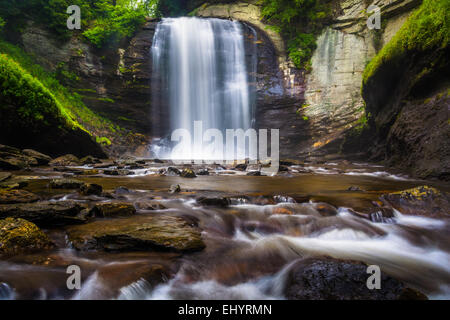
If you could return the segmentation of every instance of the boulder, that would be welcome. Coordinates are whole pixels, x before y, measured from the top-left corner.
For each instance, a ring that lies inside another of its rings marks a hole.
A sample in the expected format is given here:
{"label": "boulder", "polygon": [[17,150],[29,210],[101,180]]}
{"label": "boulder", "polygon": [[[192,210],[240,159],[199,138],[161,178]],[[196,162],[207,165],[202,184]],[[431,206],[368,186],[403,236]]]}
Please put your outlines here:
{"label": "boulder", "polygon": [[408,287],[401,282],[381,272],[381,289],[371,290],[367,288],[366,282],[368,277],[366,265],[360,262],[339,260],[330,258],[306,258],[294,264],[288,274],[284,291],[285,296],[291,300],[391,300],[410,299],[423,300],[428,298],[421,293]]}
{"label": "boulder", "polygon": [[64,155],[52,160],[49,164],[52,166],[77,166],[81,164],[80,160],[74,155],[70,154],[66,154],[68,155]]}
{"label": "boulder", "polygon": [[52,244],[47,235],[40,230],[36,225],[24,219],[11,218],[8,218],[0,220],[0,253],[13,254],[25,251],[45,249],[52,247]]}
{"label": "boulder", "polygon": [[10,217],[26,219],[27,220],[34,223],[40,227],[51,227],[63,225],[78,224],[86,222],[86,218],[79,215],[83,209],[77,202],[71,201],[59,201],[55,202],[49,201],[41,201],[43,202],[0,205],[0,219]]}
{"label": "boulder", "polygon": [[98,158],[88,155],[90,156],[88,156],[81,158],[79,162],[83,165],[96,164],[101,163],[101,162]]}
{"label": "boulder", "polygon": [[442,192],[435,188],[425,185],[401,191],[382,195],[380,198],[384,205],[391,207],[399,211],[403,214],[412,215],[421,215],[435,218],[444,217],[450,217],[450,196],[447,192]]}
{"label": "boulder", "polygon": [[248,176],[261,176],[261,172],[259,171],[251,171],[246,174]]}
{"label": "boulder", "polygon": [[172,193],[177,193],[181,192],[181,188],[180,185],[176,184],[178,185],[171,185],[169,189],[169,192]]}
{"label": "boulder", "polygon": [[91,213],[96,217],[103,217],[101,218],[110,217],[125,217],[134,215],[136,213],[136,209],[132,204],[123,202],[110,202],[106,203],[98,203],[91,209]]}
{"label": "boulder", "polygon": [[200,204],[205,206],[209,206],[226,207],[230,204],[230,200],[227,198],[220,197],[214,198],[200,197],[195,201]]}
{"label": "boulder", "polygon": [[50,182],[49,186],[54,189],[79,189],[85,186],[86,184],[82,181],[77,180],[73,179],[55,179]]}
{"label": "boulder", "polygon": [[192,169],[186,168],[181,171],[180,176],[184,178],[195,178],[196,176],[196,175]]}
{"label": "boulder", "polygon": [[201,169],[196,172],[196,175],[209,175],[209,173],[208,169],[204,168]]}
{"label": "boulder", "polygon": [[0,189],[0,204],[28,203],[33,202],[40,200],[38,196],[30,192],[24,190],[6,189]]}
{"label": "boulder", "polygon": [[95,184],[85,184],[81,186],[80,191],[81,194],[84,195],[88,196],[89,195],[95,195],[100,196],[102,193],[103,189],[101,185]]}
{"label": "boulder", "polygon": [[168,175],[177,176],[181,174],[180,170],[174,167],[168,167],[167,172],[166,174]]}
{"label": "boulder", "polygon": [[21,151],[24,154],[35,159],[36,159],[38,165],[46,165],[53,159],[49,156],[34,150],[30,149],[25,149]]}
{"label": "boulder", "polygon": [[73,226],[68,228],[68,238],[75,249],[82,250],[101,249],[109,251],[161,250],[166,251],[177,251],[181,252],[202,250],[205,247],[199,230],[189,225],[184,219],[170,216],[148,216],[146,215],[120,219],[100,220],[81,226]]}
{"label": "boulder", "polygon": [[140,200],[135,203],[136,207],[141,210],[162,210],[166,209],[166,207],[160,203],[156,201],[150,200]]}

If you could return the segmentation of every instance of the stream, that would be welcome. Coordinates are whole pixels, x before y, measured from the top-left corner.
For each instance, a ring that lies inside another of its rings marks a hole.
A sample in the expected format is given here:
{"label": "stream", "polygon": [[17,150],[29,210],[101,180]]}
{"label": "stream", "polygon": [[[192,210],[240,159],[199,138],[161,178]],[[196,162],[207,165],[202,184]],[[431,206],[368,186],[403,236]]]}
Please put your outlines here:
{"label": "stream", "polygon": [[[0,298],[5,299],[285,299],[285,289],[289,280],[288,274],[295,263],[307,258],[325,256],[339,259],[360,261],[370,265],[378,265],[381,271],[424,293],[431,299],[448,299],[450,295],[450,220],[408,215],[404,215],[394,209],[394,217],[374,221],[352,214],[352,211],[364,212],[371,208],[380,195],[425,184],[433,185],[444,191],[449,191],[449,186],[414,180],[402,175],[387,172],[384,167],[358,163],[354,164],[330,163],[319,165],[290,165],[289,171],[273,176],[254,177],[230,168],[209,167],[211,174],[190,179],[159,174],[168,164],[147,162],[145,169],[135,170],[133,175],[112,177],[101,174],[89,176],[77,175],[78,180],[102,185],[105,192],[116,196],[81,196],[78,192],[57,190],[47,187],[50,179],[62,177],[61,173],[44,166],[22,174],[28,176],[29,184],[25,189],[51,201],[73,200],[90,206],[96,203],[120,200],[134,204],[137,209],[135,219],[168,216],[181,217],[199,228],[206,247],[201,251],[189,253],[149,250],[130,251],[75,250],[68,239],[65,228],[44,229],[56,245],[56,249],[0,258]],[[82,273],[82,290],[69,291],[66,286],[66,267],[74,264],[80,266]],[[140,277],[140,270],[149,266],[162,272],[162,280],[153,283]],[[228,197],[230,203],[225,206],[204,205],[195,200],[200,197],[217,198]],[[149,199],[159,204],[154,210],[142,209],[139,203]],[[167,191],[174,184],[180,184],[181,192],[172,194]],[[92,166],[71,167],[72,170],[90,170]],[[122,218],[109,218],[117,224],[121,224]],[[348,189],[353,186],[359,187],[355,192]]]}

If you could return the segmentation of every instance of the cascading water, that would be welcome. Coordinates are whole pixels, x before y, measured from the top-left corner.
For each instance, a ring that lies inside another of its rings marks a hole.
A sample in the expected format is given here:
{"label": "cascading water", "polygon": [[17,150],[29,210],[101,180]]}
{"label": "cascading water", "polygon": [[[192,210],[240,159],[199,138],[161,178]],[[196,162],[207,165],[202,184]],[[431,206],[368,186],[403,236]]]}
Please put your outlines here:
{"label": "cascading water", "polygon": [[[218,129],[224,133],[226,129],[241,129],[246,130],[252,127],[254,100],[253,78],[256,72],[256,56],[250,52],[250,62],[246,55],[243,26],[240,22],[218,19],[182,18],[163,19],[158,25],[153,39],[152,54],[153,61],[152,98],[154,137],[166,137],[176,129],[187,129],[193,137],[194,121],[201,121],[203,131],[212,128]],[[171,146],[166,142],[153,145],[152,150],[158,158],[169,158]],[[189,154],[188,158],[207,159],[210,151],[203,147],[195,155]],[[256,50],[256,45],[254,40],[253,45],[249,50]],[[182,153],[179,157],[184,158]]]}

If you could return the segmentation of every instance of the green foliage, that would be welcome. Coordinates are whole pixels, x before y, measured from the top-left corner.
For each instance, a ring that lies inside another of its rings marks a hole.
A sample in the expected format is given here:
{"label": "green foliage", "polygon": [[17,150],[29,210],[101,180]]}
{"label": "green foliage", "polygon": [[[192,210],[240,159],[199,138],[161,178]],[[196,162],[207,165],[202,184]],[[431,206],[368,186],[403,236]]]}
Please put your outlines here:
{"label": "green foliage", "polygon": [[432,50],[447,47],[450,41],[450,1],[446,0],[424,0],[422,4],[408,19],[399,31],[395,35],[370,62],[366,67],[363,76],[363,84],[367,83],[368,79],[378,70],[378,68],[388,61],[401,58],[410,52]]}
{"label": "green foliage", "polygon": [[279,32],[287,40],[288,54],[296,67],[308,69],[310,62],[309,62],[313,52],[316,47],[316,36],[328,19],[331,10],[328,4],[329,0],[260,0],[259,2],[262,6],[261,14],[268,22],[272,24],[271,29]]}
{"label": "green foliage", "polygon": [[48,27],[51,31],[62,39],[67,39],[78,31],[67,30],[67,20],[69,16],[66,11],[70,5],[78,5],[81,10],[82,34],[97,47],[102,47],[108,45],[113,45],[122,39],[133,35],[137,27],[144,23],[146,16],[157,16],[156,8],[158,0],[26,0],[0,0],[0,17],[8,22],[9,28],[17,30],[17,26],[23,26],[27,18],[32,18],[36,21]]}
{"label": "green foliage", "polygon": [[130,37],[135,33],[136,29],[144,23],[147,13],[144,7],[139,7],[135,8],[127,6],[122,6],[118,5],[114,6],[105,2],[98,3],[101,11],[105,14],[99,17],[93,22],[92,27],[82,34],[92,43],[99,48],[106,46],[115,46],[122,38]]}
{"label": "green foliage", "polygon": [[25,70],[17,63],[6,54],[0,54],[0,85],[2,106],[11,105],[15,106],[17,113],[21,118],[23,122],[32,127],[39,123],[48,124],[48,121],[57,119],[60,122],[69,125],[76,126],[76,124],[65,111],[61,105],[51,92],[37,79]]}

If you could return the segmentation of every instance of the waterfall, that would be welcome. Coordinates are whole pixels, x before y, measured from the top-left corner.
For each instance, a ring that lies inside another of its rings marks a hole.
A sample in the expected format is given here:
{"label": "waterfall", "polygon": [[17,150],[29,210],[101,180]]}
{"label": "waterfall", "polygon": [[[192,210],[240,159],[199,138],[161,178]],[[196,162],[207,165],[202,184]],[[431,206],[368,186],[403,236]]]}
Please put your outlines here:
{"label": "waterfall", "polygon": [[[255,53],[250,60],[246,56],[243,25],[239,22],[219,19],[207,19],[182,17],[163,19],[157,26],[152,45],[153,72],[152,83],[152,100],[154,137],[166,137],[165,142],[154,145],[153,151],[161,158],[167,157],[171,147],[166,143],[174,129],[184,128],[190,131],[193,137],[194,121],[202,121],[202,131],[212,128],[218,129],[224,133],[226,129],[241,129],[246,130],[252,127],[254,103],[254,76],[256,72]],[[196,157],[208,158],[208,150],[204,149]]]}

